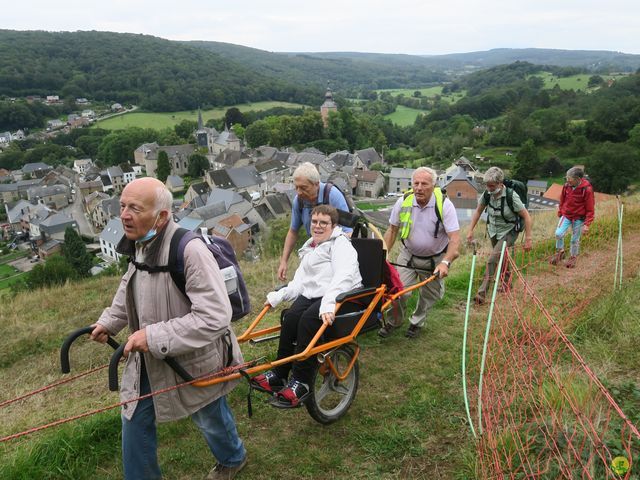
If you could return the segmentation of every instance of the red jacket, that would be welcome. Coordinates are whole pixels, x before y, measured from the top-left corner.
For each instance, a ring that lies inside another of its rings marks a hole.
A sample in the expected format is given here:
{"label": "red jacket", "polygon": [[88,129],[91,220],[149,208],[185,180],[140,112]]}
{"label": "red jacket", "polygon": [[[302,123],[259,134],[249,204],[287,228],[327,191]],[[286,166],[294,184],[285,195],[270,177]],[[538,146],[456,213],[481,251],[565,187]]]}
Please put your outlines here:
{"label": "red jacket", "polygon": [[583,178],[580,184],[574,188],[567,183],[563,186],[558,214],[558,216],[563,216],[570,220],[584,219],[587,226],[593,222],[594,218],[594,210],[595,202],[593,189],[589,181]]}

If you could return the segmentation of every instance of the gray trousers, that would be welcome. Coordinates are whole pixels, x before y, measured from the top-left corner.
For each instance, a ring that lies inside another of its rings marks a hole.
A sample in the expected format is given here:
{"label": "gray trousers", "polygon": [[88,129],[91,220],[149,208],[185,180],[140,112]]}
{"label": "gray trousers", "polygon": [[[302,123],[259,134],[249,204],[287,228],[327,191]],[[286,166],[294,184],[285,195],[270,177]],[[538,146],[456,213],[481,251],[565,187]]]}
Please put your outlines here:
{"label": "gray trousers", "polygon": [[[444,253],[436,256],[431,259],[421,259],[414,256],[403,245],[397,259],[396,263],[403,266],[408,265],[414,268],[404,268],[398,265],[398,271],[405,288],[406,288],[432,276],[433,270],[444,257]],[[445,289],[443,279],[435,279],[419,289],[419,298],[415,309],[410,319],[410,323],[419,327],[423,326],[426,320],[426,316],[429,309],[439,300],[444,296]],[[403,319],[406,308],[406,300],[410,297],[413,292],[410,292],[399,299],[400,307],[402,314],[399,319],[395,316],[389,316],[388,321],[393,327],[399,327]]]}
{"label": "gray trousers", "polygon": [[[478,290],[478,294],[482,296],[486,296],[486,293],[496,271],[500,258],[501,251],[503,243],[506,242],[508,248],[513,247],[519,234],[513,229],[498,241],[495,237],[490,238],[493,249],[488,259],[484,277],[482,282]],[[510,272],[507,271],[507,264],[505,261],[503,268],[506,283],[509,283],[510,276]]]}

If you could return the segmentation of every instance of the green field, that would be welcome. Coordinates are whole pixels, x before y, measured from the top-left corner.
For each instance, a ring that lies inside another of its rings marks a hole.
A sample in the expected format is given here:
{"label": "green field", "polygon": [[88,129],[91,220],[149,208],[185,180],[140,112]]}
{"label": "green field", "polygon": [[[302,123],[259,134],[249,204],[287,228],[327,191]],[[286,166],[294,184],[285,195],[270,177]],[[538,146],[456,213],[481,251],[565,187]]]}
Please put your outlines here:
{"label": "green field", "polygon": [[[109,130],[115,130],[133,127],[160,129],[170,128],[184,120],[198,121],[198,111],[196,110],[187,111],[156,113],[133,112],[113,117],[96,123],[101,128]],[[294,103],[275,101],[265,101],[246,104],[241,104],[202,111],[202,117],[204,122],[210,119],[219,119],[224,117],[225,113],[229,108],[236,107],[242,112],[253,111],[261,111],[277,107],[292,108],[300,108],[304,105]]]}
{"label": "green field", "polygon": [[[541,72],[533,76],[542,78],[544,80],[546,89],[551,89],[558,85],[561,89],[566,90],[585,91],[589,90],[588,85],[589,79],[593,74],[579,74],[567,77],[558,77],[549,72]],[[599,75],[606,81],[612,79],[618,79],[626,75],[623,74],[617,74],[615,75]]]}
{"label": "green field", "polygon": [[397,125],[402,126],[408,126],[412,125],[419,114],[424,114],[425,111],[417,109],[410,108],[402,105],[398,105],[395,112],[394,112],[383,117],[390,120]]}
{"label": "green field", "polygon": [[421,92],[421,97],[432,98],[430,97],[441,96],[442,100],[452,104],[464,97],[466,93],[463,91],[445,95],[442,94],[443,86],[434,86],[434,87],[410,89],[380,89],[375,91],[378,93],[387,92],[394,96],[404,95],[406,97],[414,97],[414,92],[419,91]]}

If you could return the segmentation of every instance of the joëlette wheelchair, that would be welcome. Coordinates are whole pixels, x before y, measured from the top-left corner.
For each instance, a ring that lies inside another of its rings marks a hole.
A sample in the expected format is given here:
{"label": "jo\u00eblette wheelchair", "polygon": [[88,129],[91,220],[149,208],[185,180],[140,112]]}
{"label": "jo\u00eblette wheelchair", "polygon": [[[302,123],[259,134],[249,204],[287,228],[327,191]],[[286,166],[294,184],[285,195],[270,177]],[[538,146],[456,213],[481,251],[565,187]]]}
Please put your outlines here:
{"label": "jo\u00eblette wheelchair", "polygon": [[[392,295],[387,292],[387,287],[383,282],[383,272],[385,257],[382,239],[353,238],[352,243],[357,252],[363,284],[363,288],[340,294],[336,299],[336,317],[329,335],[325,335],[326,325],[322,325],[305,350],[288,357],[264,363],[250,362],[241,368],[195,379],[171,357],[164,359],[185,382],[189,382],[194,387],[204,387],[241,378],[247,378],[280,365],[316,356],[317,362],[315,366],[309,395],[303,403],[312,418],[323,424],[330,424],[345,415],[354,400],[359,384],[359,360],[360,348],[356,340],[360,334],[376,329],[382,325],[384,310],[400,296],[433,280],[434,276]],[[247,342],[251,345],[279,338],[280,325],[258,328],[270,308],[267,304],[239,338],[238,343]],[[108,344],[116,350],[112,356],[109,367],[109,388],[113,391],[118,391],[118,367],[125,345],[120,345],[112,338],[108,338]],[[91,332],[94,327],[88,326],[73,332],[65,341],[61,349],[61,365],[63,373],[70,372],[69,349],[73,341],[80,336]],[[341,307],[347,303],[356,303],[359,307],[356,312],[340,314]]]}

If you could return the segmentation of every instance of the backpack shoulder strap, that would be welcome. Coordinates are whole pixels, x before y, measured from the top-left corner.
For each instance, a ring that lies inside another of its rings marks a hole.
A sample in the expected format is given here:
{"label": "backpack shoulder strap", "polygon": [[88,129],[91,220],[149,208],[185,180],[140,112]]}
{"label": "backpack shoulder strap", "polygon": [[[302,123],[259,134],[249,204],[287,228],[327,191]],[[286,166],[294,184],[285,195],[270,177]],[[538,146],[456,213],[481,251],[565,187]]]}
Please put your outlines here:
{"label": "backpack shoulder strap", "polygon": [[333,187],[333,183],[327,182],[324,187],[323,194],[323,200],[322,204],[326,205],[330,204],[329,199],[331,188]]}
{"label": "backpack shoulder strap", "polygon": [[[508,206],[511,210],[514,214],[515,213],[513,199],[514,189],[510,187],[507,187],[506,192],[506,201]],[[503,213],[503,217],[504,219],[504,215]]]}
{"label": "backpack shoulder strap", "polygon": [[178,228],[174,233],[171,239],[168,260],[169,271],[176,286],[186,297],[186,281],[184,273],[184,249],[189,241],[197,237],[197,235],[186,229],[182,228]]}

